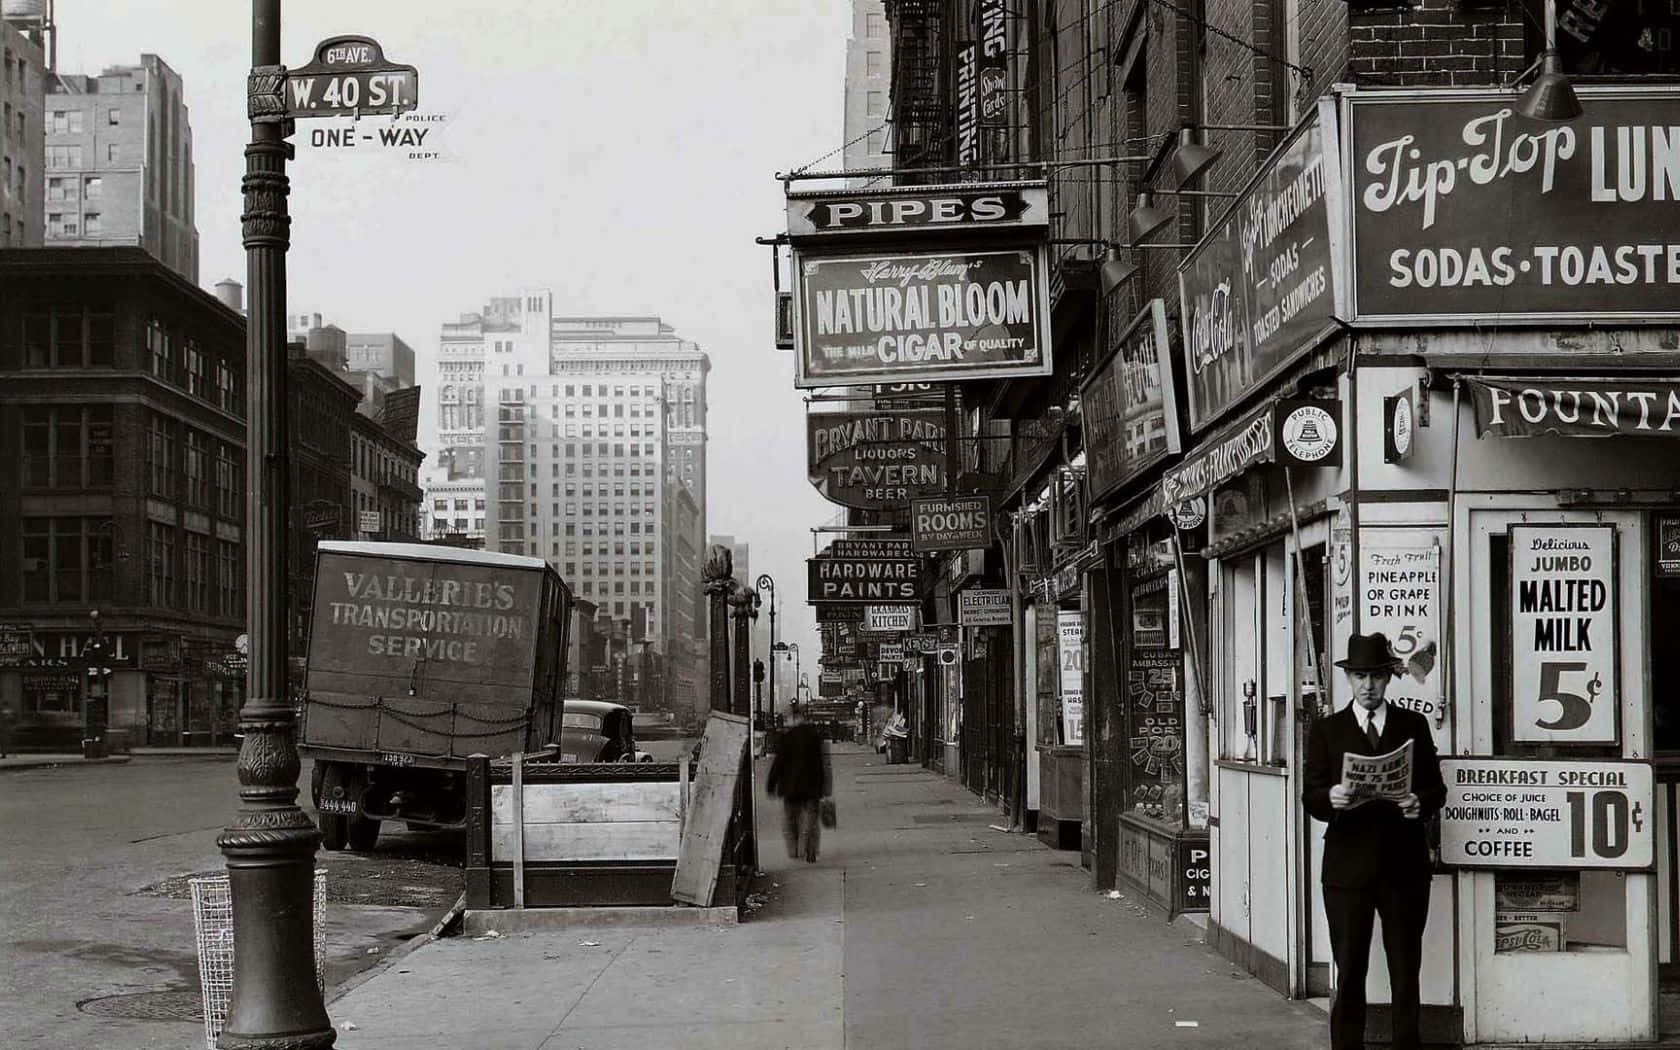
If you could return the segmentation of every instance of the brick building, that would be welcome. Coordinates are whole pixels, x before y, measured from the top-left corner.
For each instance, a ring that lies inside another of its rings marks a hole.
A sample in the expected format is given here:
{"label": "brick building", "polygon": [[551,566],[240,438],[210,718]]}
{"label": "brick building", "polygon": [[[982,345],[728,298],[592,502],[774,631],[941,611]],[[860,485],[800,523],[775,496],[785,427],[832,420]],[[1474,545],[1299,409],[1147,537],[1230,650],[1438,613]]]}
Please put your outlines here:
{"label": "brick building", "polygon": [[40,247],[44,228],[42,182],[45,125],[43,109],[47,72],[45,62],[46,30],[40,14],[20,12],[14,18],[10,11],[0,17],[0,247]]}

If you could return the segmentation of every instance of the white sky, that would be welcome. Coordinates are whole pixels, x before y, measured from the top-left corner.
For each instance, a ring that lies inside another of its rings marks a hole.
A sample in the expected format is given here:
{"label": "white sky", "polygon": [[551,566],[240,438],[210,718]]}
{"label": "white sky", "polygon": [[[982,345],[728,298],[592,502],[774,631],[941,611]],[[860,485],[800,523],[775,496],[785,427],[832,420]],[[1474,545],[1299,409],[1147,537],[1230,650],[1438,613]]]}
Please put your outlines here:
{"label": "white sky", "polygon": [[[750,543],[752,572],[771,572],[778,584],[782,639],[798,642],[814,683],[818,643],[804,596],[811,527],[831,520],[837,511],[806,482],[803,399],[792,387],[792,356],[773,350],[769,252],[752,240],[784,229],[781,187],[772,175],[811,161],[841,145],[845,43],[851,25],[848,0],[505,0],[496,4],[426,0],[287,0],[283,13],[282,61],[301,67],[324,37],[359,33],[379,40],[388,59],[419,69],[421,112],[447,112],[448,165],[325,156],[300,145],[292,177],[289,304],[349,330],[394,330],[416,349],[421,382],[430,388],[440,324],[495,297],[537,287],[553,290],[557,313],[658,314],[711,357],[708,530]],[[246,274],[239,229],[251,8],[238,0],[57,0],[59,69],[88,74],[155,52],[183,76],[194,141],[202,285]],[[299,120],[298,142],[316,122]]]}

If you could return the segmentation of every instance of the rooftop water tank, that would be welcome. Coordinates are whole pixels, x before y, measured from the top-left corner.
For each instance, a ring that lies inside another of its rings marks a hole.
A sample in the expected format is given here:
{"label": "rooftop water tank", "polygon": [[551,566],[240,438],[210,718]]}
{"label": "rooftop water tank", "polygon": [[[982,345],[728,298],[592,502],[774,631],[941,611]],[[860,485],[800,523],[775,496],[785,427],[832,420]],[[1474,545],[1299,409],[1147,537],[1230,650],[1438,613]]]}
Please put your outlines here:
{"label": "rooftop water tank", "polygon": [[0,0],[0,18],[11,23],[23,23],[35,25],[41,25],[45,23],[47,12],[47,0]]}

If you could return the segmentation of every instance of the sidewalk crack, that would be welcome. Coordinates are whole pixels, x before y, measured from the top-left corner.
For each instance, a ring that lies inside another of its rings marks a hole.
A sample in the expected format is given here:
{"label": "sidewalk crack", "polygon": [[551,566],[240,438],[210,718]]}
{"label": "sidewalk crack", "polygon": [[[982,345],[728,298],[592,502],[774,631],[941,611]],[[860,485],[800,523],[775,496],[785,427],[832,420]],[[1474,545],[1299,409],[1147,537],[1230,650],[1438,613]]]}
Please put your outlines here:
{"label": "sidewalk crack", "polygon": [[592,979],[574,1003],[567,1010],[555,1027],[545,1038],[545,1042],[557,1034],[565,1025],[571,1016],[592,991],[595,986],[621,957],[639,940],[639,935],[632,935],[622,948],[613,953],[609,961]]}

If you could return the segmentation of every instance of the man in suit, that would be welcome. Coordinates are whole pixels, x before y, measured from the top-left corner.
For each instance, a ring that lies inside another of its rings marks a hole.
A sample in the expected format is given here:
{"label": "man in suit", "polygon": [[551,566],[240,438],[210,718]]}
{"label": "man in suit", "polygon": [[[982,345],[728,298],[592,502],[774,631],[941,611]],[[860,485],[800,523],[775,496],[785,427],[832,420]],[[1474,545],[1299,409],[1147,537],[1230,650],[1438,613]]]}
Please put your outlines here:
{"label": "man in suit", "polygon": [[[1345,671],[1354,696],[1350,706],[1313,724],[1309,733],[1304,770],[1303,802],[1311,816],[1326,822],[1322,868],[1323,898],[1338,975],[1330,1022],[1332,1050],[1362,1050],[1365,1044],[1366,982],[1374,916],[1381,917],[1392,994],[1393,1050],[1415,1050],[1419,1045],[1419,974],[1432,871],[1425,824],[1444,805],[1445,788],[1429,725],[1423,716],[1387,703],[1386,690],[1401,668],[1384,634],[1351,635],[1345,658],[1335,663]],[[1385,755],[1407,742],[1412,741],[1412,791],[1398,801],[1377,798],[1359,802],[1342,778],[1344,754]]]}

